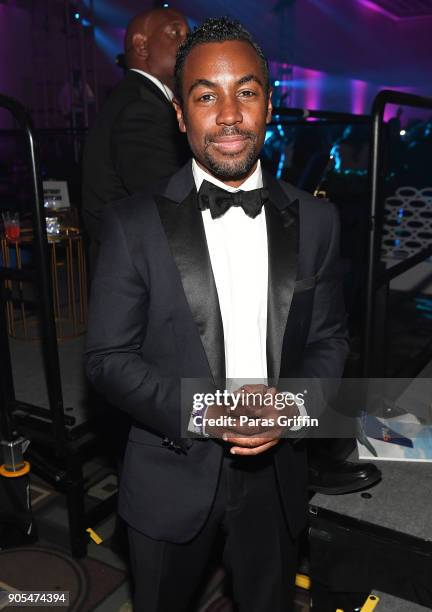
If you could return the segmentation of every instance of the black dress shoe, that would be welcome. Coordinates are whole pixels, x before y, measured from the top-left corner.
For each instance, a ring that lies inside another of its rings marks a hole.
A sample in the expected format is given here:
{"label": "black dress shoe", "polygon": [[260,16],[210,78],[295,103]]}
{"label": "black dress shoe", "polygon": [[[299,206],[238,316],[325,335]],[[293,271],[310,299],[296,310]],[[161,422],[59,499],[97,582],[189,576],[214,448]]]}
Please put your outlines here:
{"label": "black dress shoe", "polygon": [[343,460],[332,459],[326,456],[314,456],[309,458],[309,482],[308,487],[310,491],[331,495],[341,494],[353,492],[364,489],[377,482],[381,479],[381,472],[373,463],[356,463]]}

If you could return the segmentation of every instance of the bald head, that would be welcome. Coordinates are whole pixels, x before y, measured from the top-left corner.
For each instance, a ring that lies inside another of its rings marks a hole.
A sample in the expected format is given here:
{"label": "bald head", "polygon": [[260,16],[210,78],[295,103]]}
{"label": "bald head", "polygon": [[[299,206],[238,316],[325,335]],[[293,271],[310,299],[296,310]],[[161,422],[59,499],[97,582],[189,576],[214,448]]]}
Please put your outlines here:
{"label": "bald head", "polygon": [[151,74],[173,89],[175,59],[178,47],[184,39],[188,31],[188,27],[185,17],[176,10],[169,8],[159,8],[137,14],[127,26],[124,43],[127,68],[134,68],[142,70]]}

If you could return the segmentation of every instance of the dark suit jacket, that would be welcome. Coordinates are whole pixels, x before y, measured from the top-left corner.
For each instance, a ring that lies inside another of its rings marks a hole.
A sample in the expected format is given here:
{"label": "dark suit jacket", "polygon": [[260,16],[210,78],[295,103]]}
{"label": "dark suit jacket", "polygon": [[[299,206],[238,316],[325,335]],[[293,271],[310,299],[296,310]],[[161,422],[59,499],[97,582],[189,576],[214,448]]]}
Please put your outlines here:
{"label": "dark suit jacket", "polygon": [[90,132],[85,145],[83,160],[83,213],[85,225],[92,240],[99,241],[102,215],[107,204],[126,197],[149,186],[153,182],[168,177],[184,165],[191,155],[186,139],[180,132],[172,105],[156,85],[144,76],[133,71],[128,71],[123,79],[114,89],[101,111],[94,126]]}
{"label": "dark suit jacket", "polygon": [[[115,206],[107,214],[101,255],[93,282],[86,359],[87,374],[95,386],[113,403],[131,415],[134,420],[125,456],[120,493],[120,512],[129,524],[153,538],[177,542],[189,541],[204,523],[214,497],[222,455],[222,446],[214,440],[193,440],[180,437],[180,378],[200,378],[217,381],[225,377],[223,329],[216,290],[191,168],[189,163],[155,191],[138,194]],[[269,190],[271,202],[265,208],[268,237],[269,265],[267,356],[269,377],[277,380],[279,376],[336,377],[341,375],[347,352],[347,346],[338,259],[338,220],[334,206],[264,174],[264,183]],[[285,513],[293,535],[297,535],[305,525],[307,513],[307,467],[304,446],[284,439],[273,450]],[[174,442],[166,446],[165,437]]]}

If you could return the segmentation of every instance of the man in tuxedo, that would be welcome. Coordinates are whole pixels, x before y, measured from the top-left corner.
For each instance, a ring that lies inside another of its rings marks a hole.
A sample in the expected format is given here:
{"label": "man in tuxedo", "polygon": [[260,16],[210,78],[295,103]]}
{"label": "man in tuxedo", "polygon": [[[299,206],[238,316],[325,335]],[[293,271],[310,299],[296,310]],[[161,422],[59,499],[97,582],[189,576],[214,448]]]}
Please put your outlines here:
{"label": "man in tuxedo", "polygon": [[183,15],[171,8],[158,8],[138,15],[129,23],[125,37],[125,57],[128,70],[125,76],[110,95],[86,141],[83,159],[83,212],[85,225],[92,242],[91,259],[95,259],[100,238],[101,218],[107,204],[142,190],[154,181],[167,177],[180,168],[191,155],[185,137],[179,132],[172,104],[175,56],[179,45],[184,39],[188,30],[188,25]]}
{"label": "man in tuxedo", "polygon": [[[121,477],[119,509],[128,526],[132,570],[135,580],[134,609],[138,612],[191,612],[197,588],[218,534],[224,534],[224,561],[232,577],[234,599],[240,612],[286,612],[292,608],[298,539],[307,521],[307,465],[304,445],[282,437],[281,429],[260,427],[246,431],[235,417],[228,425],[199,427],[194,439],[182,429],[181,403],[192,406],[181,380],[197,379],[196,385],[252,379],[261,385],[251,387],[273,395],[282,377],[329,378],[341,376],[347,351],[338,256],[338,219],[334,206],[275,179],[261,170],[259,156],[272,110],[267,61],[242,25],[222,18],[210,19],[187,38],[179,50],[176,63],[176,112],[181,131],[186,133],[195,158],[165,182],[116,205],[107,212],[100,256],[93,283],[86,360],[87,375],[96,387],[133,419]],[[224,416],[231,410],[229,406],[210,402],[203,416]],[[294,404],[287,413],[292,416],[303,411]],[[272,404],[263,413],[275,413]]]}

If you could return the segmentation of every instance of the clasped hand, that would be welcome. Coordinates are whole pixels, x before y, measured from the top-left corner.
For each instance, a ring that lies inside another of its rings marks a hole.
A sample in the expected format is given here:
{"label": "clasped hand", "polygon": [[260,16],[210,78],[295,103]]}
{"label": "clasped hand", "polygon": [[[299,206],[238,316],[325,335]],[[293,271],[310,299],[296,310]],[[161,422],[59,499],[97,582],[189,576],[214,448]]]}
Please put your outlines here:
{"label": "clasped hand", "polygon": [[281,414],[289,417],[299,413],[296,406],[285,406],[282,411],[275,408],[274,399],[277,392],[276,388],[260,384],[243,385],[236,393],[240,395],[240,400],[233,410],[233,405],[212,405],[208,407],[206,416],[207,420],[229,416],[228,424],[211,426],[206,426],[206,432],[211,436],[223,439],[226,443],[231,445],[230,452],[235,455],[255,455],[260,454],[268,450],[279,442],[284,428],[277,423]]}

